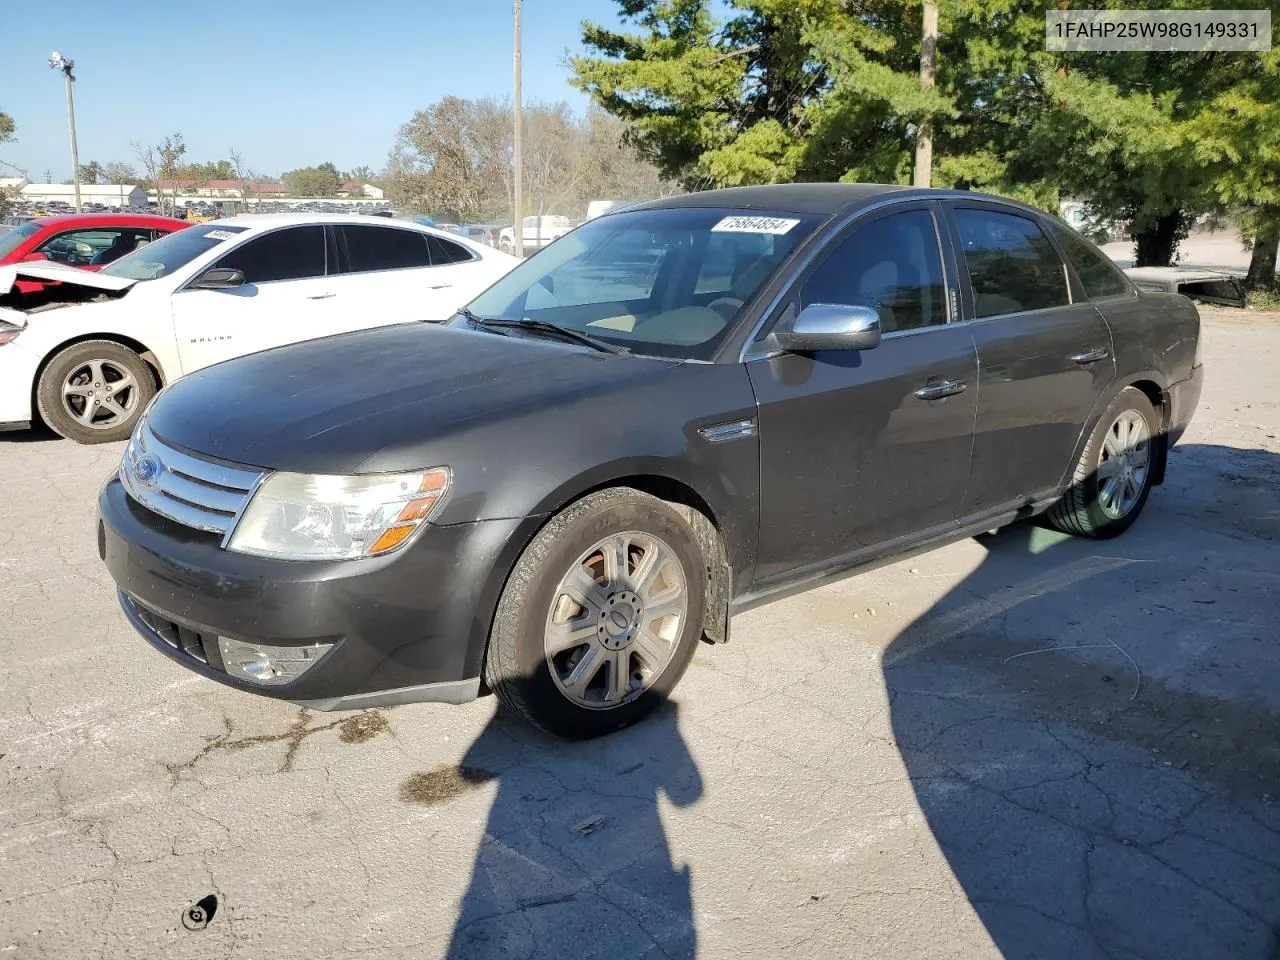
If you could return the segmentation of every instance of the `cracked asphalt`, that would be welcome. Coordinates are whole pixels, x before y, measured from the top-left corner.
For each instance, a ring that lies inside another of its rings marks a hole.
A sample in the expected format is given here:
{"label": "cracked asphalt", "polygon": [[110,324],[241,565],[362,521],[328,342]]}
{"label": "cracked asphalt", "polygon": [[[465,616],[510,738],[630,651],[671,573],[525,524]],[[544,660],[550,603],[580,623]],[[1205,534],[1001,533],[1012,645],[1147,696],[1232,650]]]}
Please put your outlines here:
{"label": "cracked asphalt", "polygon": [[[0,436],[0,958],[100,958],[697,957],[1256,958],[1280,957],[1280,404],[1280,317],[1218,310],[1205,324],[1206,388],[1200,411],[1136,528],[1119,540],[1086,543],[1023,525],[936,551],[737,617],[729,645],[700,649],[673,702],[643,725],[586,745],[554,742],[497,713],[492,698],[463,707],[416,705],[359,714],[319,714],[225,689],[175,667],[131,633],[95,552],[95,490],[118,461],[120,445],[84,449],[44,435]],[[187,930],[182,912],[211,893],[218,904],[205,929]]]}

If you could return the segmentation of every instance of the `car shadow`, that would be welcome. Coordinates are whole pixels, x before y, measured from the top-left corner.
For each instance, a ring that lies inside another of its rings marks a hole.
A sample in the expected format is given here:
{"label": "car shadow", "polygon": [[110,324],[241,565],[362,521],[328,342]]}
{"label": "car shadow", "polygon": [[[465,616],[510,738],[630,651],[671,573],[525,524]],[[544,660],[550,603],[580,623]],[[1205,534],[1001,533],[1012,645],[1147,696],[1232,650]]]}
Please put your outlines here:
{"label": "car shadow", "polygon": [[519,957],[523,958],[624,960],[631,957],[694,957],[696,950],[689,868],[673,864],[658,806],[661,795],[678,807],[693,803],[703,795],[700,775],[679,732],[677,705],[667,701],[642,723],[602,739],[584,743],[562,741],[542,734],[501,708],[468,750],[458,769],[459,778],[474,787],[493,781],[497,789],[447,954],[457,960]]}
{"label": "car shadow", "polygon": [[1015,960],[1110,958],[1274,958],[1280,945],[1280,619],[1280,563],[1280,455],[1208,445],[1176,446],[1165,485],[1154,490],[1143,516],[1124,537],[1104,542],[1068,537],[1028,522],[979,539],[988,552],[979,567],[895,639],[882,656],[894,734],[925,819],[964,893],[1002,955]]}
{"label": "car shadow", "polygon": [[23,429],[0,431],[0,444],[7,443],[21,444],[30,443],[40,443],[63,440],[62,437],[41,423],[35,423],[31,427]]}

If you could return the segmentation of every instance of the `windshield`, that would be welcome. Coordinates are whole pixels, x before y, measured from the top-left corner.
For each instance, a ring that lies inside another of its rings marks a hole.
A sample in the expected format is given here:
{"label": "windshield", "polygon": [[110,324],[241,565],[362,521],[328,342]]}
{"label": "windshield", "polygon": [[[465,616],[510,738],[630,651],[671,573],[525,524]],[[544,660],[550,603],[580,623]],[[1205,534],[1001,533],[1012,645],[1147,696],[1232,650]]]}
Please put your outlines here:
{"label": "windshield", "polygon": [[176,231],[158,240],[141,247],[104,268],[102,274],[138,280],[150,280],[164,277],[220,244],[236,239],[248,227],[211,223]]}
{"label": "windshield", "polygon": [[478,318],[517,320],[529,318],[556,324],[641,354],[707,361],[734,328],[743,308],[788,256],[823,218],[819,216],[708,208],[672,208],[621,213],[592,220],[518,266],[468,306]]}
{"label": "windshield", "polygon": [[0,236],[0,259],[2,259],[13,251],[25,241],[42,229],[38,224],[28,223],[17,227]]}

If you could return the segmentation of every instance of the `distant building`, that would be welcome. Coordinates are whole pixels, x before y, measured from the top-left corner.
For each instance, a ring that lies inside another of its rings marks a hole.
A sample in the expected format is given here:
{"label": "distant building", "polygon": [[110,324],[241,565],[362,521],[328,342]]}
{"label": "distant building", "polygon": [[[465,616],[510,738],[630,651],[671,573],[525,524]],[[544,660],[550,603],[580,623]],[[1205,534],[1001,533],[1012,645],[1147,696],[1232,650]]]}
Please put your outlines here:
{"label": "distant building", "polygon": [[28,184],[27,179],[20,177],[0,177],[0,190],[8,192],[15,192],[19,191]]}
{"label": "distant building", "polygon": [[353,181],[342,184],[338,192],[338,197],[343,198],[362,197],[366,199],[384,200],[384,191],[380,188],[369,183],[361,184]]}
{"label": "distant building", "polygon": [[[85,204],[100,204],[111,207],[146,207],[148,198],[145,192],[139,186],[131,184],[113,185],[81,184],[80,189],[81,202]],[[75,204],[75,186],[67,184],[28,183],[19,190],[21,198],[35,204],[57,202]]]}
{"label": "distant building", "polygon": [[288,196],[288,189],[283,183],[267,181],[214,180],[200,181],[193,179],[161,179],[158,186],[167,193],[191,197],[230,199],[240,199],[243,191],[248,198]]}

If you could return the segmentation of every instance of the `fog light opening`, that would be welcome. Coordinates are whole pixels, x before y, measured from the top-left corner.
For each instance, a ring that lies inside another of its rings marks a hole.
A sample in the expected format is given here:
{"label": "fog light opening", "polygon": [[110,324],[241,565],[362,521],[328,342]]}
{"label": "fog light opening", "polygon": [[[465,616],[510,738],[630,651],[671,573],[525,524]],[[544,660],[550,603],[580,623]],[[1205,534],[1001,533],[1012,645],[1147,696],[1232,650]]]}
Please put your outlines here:
{"label": "fog light opening", "polygon": [[225,637],[219,637],[219,647],[227,675],[264,685],[277,685],[291,682],[313,667],[327,654],[334,644],[325,643],[302,646],[284,646],[248,643]]}

